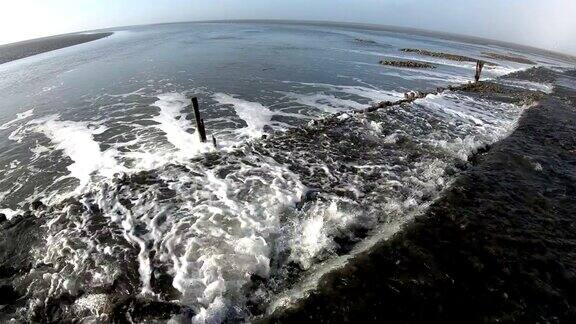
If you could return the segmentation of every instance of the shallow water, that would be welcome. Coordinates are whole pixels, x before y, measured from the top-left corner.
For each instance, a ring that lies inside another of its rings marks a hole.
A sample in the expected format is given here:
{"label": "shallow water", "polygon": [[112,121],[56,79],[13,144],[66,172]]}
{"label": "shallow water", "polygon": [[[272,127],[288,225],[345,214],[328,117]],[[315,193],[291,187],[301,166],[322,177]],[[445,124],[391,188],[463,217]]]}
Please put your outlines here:
{"label": "shallow water", "polygon": [[[380,101],[401,99],[405,90],[424,90],[471,80],[474,64],[418,56],[398,50],[406,47],[431,49],[477,57],[489,47],[390,32],[315,26],[244,24],[177,24],[118,29],[112,37],[0,65],[0,90],[5,95],[0,102],[0,209],[12,219],[25,204],[40,199],[51,208],[33,213],[44,222],[43,242],[32,248],[36,264],[50,265],[20,275],[16,288],[27,292],[29,303],[24,309],[32,309],[64,294],[76,296],[71,317],[105,320],[112,293],[100,293],[125,276],[136,289],[127,294],[176,302],[192,310],[195,322],[218,322],[228,319],[241,319],[264,312],[270,302],[276,303],[306,275],[319,270],[328,262],[348,254],[365,239],[378,234],[384,227],[397,228],[430,204],[452,182],[462,164],[477,149],[501,139],[511,131],[525,107],[482,100],[450,92],[429,96],[402,108],[363,114],[349,113]],[[218,139],[218,148],[198,141],[189,98],[197,95],[208,133]],[[389,58],[417,59],[439,65],[435,70],[409,70],[378,66],[378,60]],[[490,79],[528,66],[515,63],[494,61],[500,65],[484,73]],[[550,85],[506,81],[508,85],[548,92]],[[544,65],[563,65],[555,59],[520,53]],[[275,134],[263,142],[256,139]]]}

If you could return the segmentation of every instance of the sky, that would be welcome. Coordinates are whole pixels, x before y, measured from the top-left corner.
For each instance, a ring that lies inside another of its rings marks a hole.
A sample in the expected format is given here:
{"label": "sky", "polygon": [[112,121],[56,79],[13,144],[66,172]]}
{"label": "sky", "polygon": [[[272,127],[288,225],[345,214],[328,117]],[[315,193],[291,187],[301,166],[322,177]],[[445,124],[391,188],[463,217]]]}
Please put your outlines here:
{"label": "sky", "polygon": [[72,32],[119,26],[168,22],[220,19],[276,19],[319,20],[368,23],[409,27],[471,35],[518,43],[576,55],[576,0],[2,0],[0,15],[0,45],[27,39]]}

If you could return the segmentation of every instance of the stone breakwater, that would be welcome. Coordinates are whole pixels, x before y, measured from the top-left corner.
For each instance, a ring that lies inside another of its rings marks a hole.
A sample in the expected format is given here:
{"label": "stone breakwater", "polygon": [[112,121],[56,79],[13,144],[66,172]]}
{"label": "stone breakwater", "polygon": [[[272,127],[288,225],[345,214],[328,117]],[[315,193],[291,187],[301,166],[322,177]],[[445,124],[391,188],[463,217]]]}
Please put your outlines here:
{"label": "stone breakwater", "polygon": [[[551,94],[539,94],[538,103],[523,114],[515,131],[508,137],[470,157],[467,169],[458,177],[449,190],[422,215],[389,240],[380,242],[367,252],[359,254],[344,266],[323,276],[319,281],[317,288],[291,307],[278,309],[260,322],[285,323],[302,321],[402,323],[411,322],[545,322],[558,323],[575,321],[576,257],[573,247],[575,243],[576,177],[576,72],[557,73],[539,68],[514,74],[508,78],[530,82],[541,80],[556,82],[557,86]],[[527,93],[515,93],[516,89],[497,86],[471,87],[477,98],[517,101]]]}
{"label": "stone breakwater", "polygon": [[418,68],[433,69],[437,67],[434,65],[422,62],[412,61],[398,61],[382,60],[378,63],[385,66],[390,66],[404,68]]}
{"label": "stone breakwater", "polygon": [[[463,62],[477,62],[478,59],[461,55],[453,54],[449,53],[430,51],[428,50],[408,48],[405,48],[400,51],[407,53],[412,53],[424,56],[439,58],[449,60]],[[486,65],[491,66],[497,66],[496,63],[489,62],[485,62]]]}

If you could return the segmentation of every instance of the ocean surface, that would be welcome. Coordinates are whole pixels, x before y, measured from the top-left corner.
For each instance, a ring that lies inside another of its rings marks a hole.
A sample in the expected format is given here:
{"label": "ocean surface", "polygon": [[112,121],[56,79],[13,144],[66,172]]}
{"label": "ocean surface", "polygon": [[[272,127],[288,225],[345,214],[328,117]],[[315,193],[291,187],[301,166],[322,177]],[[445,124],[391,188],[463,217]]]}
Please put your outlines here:
{"label": "ocean surface", "polygon": [[[400,101],[408,90],[429,90],[472,81],[476,64],[401,52],[403,48],[425,49],[473,57],[497,63],[484,69],[483,78],[495,78],[531,66],[483,57],[483,52],[512,53],[553,68],[570,66],[555,58],[493,45],[478,45],[449,39],[343,26],[316,26],[264,23],[184,23],[115,29],[110,37],[0,65],[0,212],[10,218],[37,217],[42,219],[41,242],[30,247],[34,268],[20,275],[16,287],[27,292],[27,304],[15,313],[25,319],[29,311],[65,294],[76,297],[67,311],[72,317],[105,321],[115,282],[124,280],[137,289],[126,294],[175,303],[188,309],[187,316],[197,323],[248,319],[289,303],[314,286],[316,278],[379,239],[386,238],[427,207],[448,187],[470,155],[510,133],[526,107],[480,100],[449,91],[417,100],[409,108],[362,117],[351,113],[382,101]],[[335,113],[342,122],[329,137],[298,136],[299,130]],[[215,136],[218,147],[198,141],[190,97],[198,97],[208,136]],[[379,65],[380,60],[407,60],[432,63],[436,69],[404,69]],[[551,84],[504,81],[507,85],[549,92]],[[30,204],[40,199],[47,207],[22,217]],[[362,135],[363,142],[352,142],[349,134]]]}

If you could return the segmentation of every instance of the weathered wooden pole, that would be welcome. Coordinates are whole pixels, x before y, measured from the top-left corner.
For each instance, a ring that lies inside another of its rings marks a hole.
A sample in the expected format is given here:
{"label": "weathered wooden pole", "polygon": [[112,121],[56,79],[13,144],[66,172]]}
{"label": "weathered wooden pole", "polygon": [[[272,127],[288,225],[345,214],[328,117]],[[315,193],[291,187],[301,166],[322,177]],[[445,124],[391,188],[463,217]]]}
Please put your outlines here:
{"label": "weathered wooden pole", "polygon": [[203,120],[201,117],[199,109],[198,101],[196,97],[193,97],[192,100],[193,107],[197,126],[197,130],[200,138],[200,141],[204,143],[205,142],[207,141],[206,137],[206,133]]}
{"label": "weathered wooden pole", "polygon": [[201,140],[202,142],[206,142],[207,140],[206,132],[205,127],[204,121],[202,117],[200,120],[201,124],[200,132]]}
{"label": "weathered wooden pole", "polygon": [[475,82],[478,82],[480,80],[481,74],[484,64],[484,62],[479,60],[478,59],[476,67]]}
{"label": "weathered wooden pole", "polygon": [[214,148],[217,149],[218,147],[217,148],[217,143],[216,139],[214,135],[212,135],[212,140]]}

